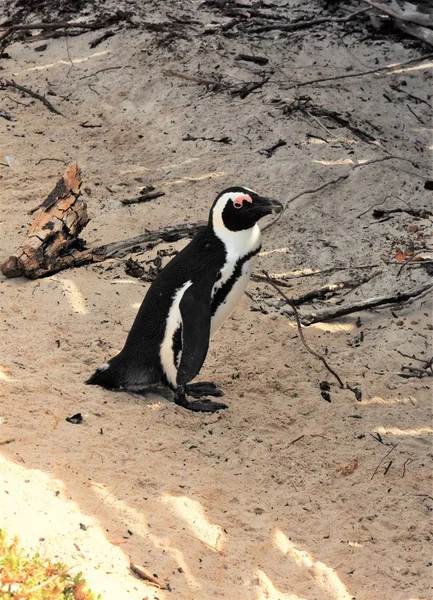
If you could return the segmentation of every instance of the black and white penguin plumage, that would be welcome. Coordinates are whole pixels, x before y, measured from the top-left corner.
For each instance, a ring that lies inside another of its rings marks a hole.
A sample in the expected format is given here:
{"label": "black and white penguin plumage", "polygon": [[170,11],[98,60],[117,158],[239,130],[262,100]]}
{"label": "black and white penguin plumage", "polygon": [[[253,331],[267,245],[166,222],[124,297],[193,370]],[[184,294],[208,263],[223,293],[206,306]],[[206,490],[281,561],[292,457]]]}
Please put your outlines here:
{"label": "black and white penguin plumage", "polygon": [[223,393],[211,382],[189,384],[199,373],[207,354],[210,339],[232,312],[244,293],[250,276],[252,259],[261,249],[261,233],[256,221],[268,214],[281,211],[282,206],[278,201],[263,197],[244,187],[229,187],[218,195],[211,208],[208,225],[195,236],[190,243],[171,260],[152,283],[142,303],[122,351],[98,369],[86,383],[98,385],[106,388],[138,392],[163,385],[173,390],[176,403],[190,410],[208,412],[228,407],[224,404],[204,399],[189,402],[186,397],[219,396]]}

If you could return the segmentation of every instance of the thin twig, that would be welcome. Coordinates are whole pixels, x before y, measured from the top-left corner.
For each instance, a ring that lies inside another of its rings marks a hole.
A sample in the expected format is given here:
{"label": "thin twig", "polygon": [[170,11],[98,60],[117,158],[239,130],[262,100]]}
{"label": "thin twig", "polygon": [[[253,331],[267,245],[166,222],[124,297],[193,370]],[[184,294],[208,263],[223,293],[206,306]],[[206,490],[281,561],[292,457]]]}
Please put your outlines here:
{"label": "thin twig", "polygon": [[399,277],[403,269],[410,263],[415,260],[421,253],[422,255],[422,251],[417,253],[416,253],[411,256],[403,262],[397,273],[397,277]]}
{"label": "thin twig", "polygon": [[321,128],[333,139],[340,142],[344,143],[347,141],[342,138],[340,138],[332,133],[319,119],[307,110],[303,109],[302,113],[303,112],[315,121],[319,126]]}
{"label": "thin twig", "polygon": [[239,95],[240,99],[245,99],[249,94],[258,89],[262,87],[270,80],[270,76],[267,76],[256,82],[250,82],[238,89],[232,90],[231,95]]}
{"label": "thin twig", "polygon": [[30,105],[30,102],[29,104],[21,102],[7,95],[6,95],[0,100],[4,100],[5,97],[11,101],[15,102],[15,103],[26,107]]}
{"label": "thin twig", "polygon": [[408,358],[409,358],[418,362],[420,362],[424,364],[429,361],[427,361],[424,359],[418,358],[414,355],[405,354],[399,350],[397,350],[395,351],[403,357]]}
{"label": "thin twig", "polygon": [[406,471],[406,465],[411,463],[414,460],[411,458],[407,458],[409,459],[406,459],[403,465],[403,469],[402,473],[401,478],[404,478]]}
{"label": "thin twig", "polygon": [[394,451],[398,444],[395,444],[380,461],[372,475],[370,480],[372,480],[378,471],[381,465],[388,456]]}
{"label": "thin twig", "polygon": [[79,78],[81,80],[95,76],[103,72],[121,69],[124,68],[128,68],[128,65],[124,66],[117,66],[109,67],[102,69],[98,70],[95,72],[88,75],[85,75]]}
{"label": "thin twig", "polygon": [[372,159],[354,164],[347,173],[322,184],[318,187],[302,191],[289,198],[285,203],[281,212],[269,223],[262,229],[262,233],[273,226],[282,216],[290,204],[304,195],[317,193],[327,187],[338,183],[349,178],[349,177],[356,169],[378,163],[391,160],[400,160],[408,162],[417,168],[417,165],[410,159],[409,159],[395,155],[388,155],[383,157]]}
{"label": "thin twig", "polygon": [[31,588],[20,593],[20,597],[24,598],[45,587],[51,583],[56,579],[65,575],[70,571],[78,565],[74,565],[63,570],[55,574],[45,581]]}
{"label": "thin twig", "polygon": [[35,163],[35,167],[45,161],[54,161],[63,163],[64,165],[68,164],[68,162],[62,159],[54,158],[50,158],[46,157],[48,158],[42,158]]}
{"label": "thin twig", "polygon": [[[360,218],[369,212],[371,212],[369,211],[377,206],[380,206],[384,204],[387,199],[392,198],[393,198],[404,203],[409,207],[410,206],[408,202],[407,202],[403,199],[393,195],[387,195],[382,201],[374,204],[358,215],[357,216],[356,218]],[[383,212],[387,212],[386,210]]]}
{"label": "thin twig", "polygon": [[317,352],[310,348],[305,339],[304,336],[301,323],[297,309],[295,305],[292,301],[279,287],[269,276],[267,272],[263,271],[264,276],[267,278],[267,282],[282,296],[292,309],[294,313],[297,325],[298,332],[301,340],[304,346],[310,354],[314,356],[323,363],[326,368],[337,380],[342,390],[345,387],[343,382],[336,372],[329,366],[325,358]]}
{"label": "thin twig", "polygon": [[11,80],[9,81],[5,81],[0,83],[0,87],[9,87],[14,88],[42,102],[48,109],[51,112],[58,115],[63,116],[61,112],[52,105],[45,97],[38,93],[30,89],[25,87],[18,84],[15,81]]}
{"label": "thin twig", "polygon": [[387,72],[393,73],[392,69],[399,69],[415,62],[419,62],[433,58],[433,54],[428,54],[423,56],[409,60],[405,62],[377,68],[355,73],[347,73],[343,75],[319,78],[296,83],[288,87],[288,89],[296,88],[330,81],[334,81],[344,79],[362,77],[366,75]]}
{"label": "thin twig", "polygon": [[426,124],[415,112],[408,103],[407,105],[406,105],[408,109],[421,125],[426,126]]}
{"label": "thin twig", "polygon": [[281,217],[283,213],[287,208],[289,204],[290,204],[304,195],[316,193],[327,187],[327,186],[335,184],[349,177],[349,174],[346,174],[325,183],[316,188],[314,188],[302,191],[287,200],[282,210],[275,219],[262,228],[262,233],[274,225]]}
{"label": "thin twig", "polygon": [[393,462],[392,459],[388,464],[386,468],[385,467],[384,476],[386,476]]}
{"label": "thin twig", "polygon": [[306,436],[303,434],[299,436],[290,442],[289,445],[292,445],[304,438]]}

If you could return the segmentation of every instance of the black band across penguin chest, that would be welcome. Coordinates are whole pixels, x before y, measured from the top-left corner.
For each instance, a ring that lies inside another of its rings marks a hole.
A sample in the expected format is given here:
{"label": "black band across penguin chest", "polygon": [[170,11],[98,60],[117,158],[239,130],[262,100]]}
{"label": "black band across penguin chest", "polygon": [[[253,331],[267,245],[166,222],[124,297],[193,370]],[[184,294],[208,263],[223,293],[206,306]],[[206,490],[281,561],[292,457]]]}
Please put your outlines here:
{"label": "black band across penguin chest", "polygon": [[[237,260],[234,264],[232,271],[228,278],[220,285],[216,282],[212,299],[211,312],[212,316],[214,316],[220,306],[224,303],[239,280],[241,278],[244,265],[260,252],[261,246],[258,247]],[[221,278],[221,272],[220,274],[220,280]],[[224,270],[224,266],[222,270]]]}

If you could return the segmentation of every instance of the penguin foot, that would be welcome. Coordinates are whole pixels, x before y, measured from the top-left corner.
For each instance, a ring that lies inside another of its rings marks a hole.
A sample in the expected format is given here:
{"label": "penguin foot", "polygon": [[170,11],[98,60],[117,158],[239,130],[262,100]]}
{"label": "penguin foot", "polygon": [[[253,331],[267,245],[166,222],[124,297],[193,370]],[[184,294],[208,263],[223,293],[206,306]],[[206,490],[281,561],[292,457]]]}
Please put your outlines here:
{"label": "penguin foot", "polygon": [[[196,400],[191,402],[186,399],[185,392],[184,388],[179,388],[174,394],[174,401],[177,405],[181,406],[186,409],[196,412],[202,412],[213,413],[219,410],[229,408],[224,403],[214,402],[208,399]],[[216,388],[217,389],[215,385],[214,392]]]}
{"label": "penguin foot", "polygon": [[221,389],[217,387],[215,383],[211,382],[203,381],[185,385],[185,393],[188,395],[198,399],[202,398],[204,396],[222,397],[224,393]]}
{"label": "penguin foot", "polygon": [[223,409],[227,409],[228,407],[226,404],[212,401],[208,399],[204,399],[202,400],[197,400],[189,402],[184,408],[196,412],[200,412],[213,413]]}

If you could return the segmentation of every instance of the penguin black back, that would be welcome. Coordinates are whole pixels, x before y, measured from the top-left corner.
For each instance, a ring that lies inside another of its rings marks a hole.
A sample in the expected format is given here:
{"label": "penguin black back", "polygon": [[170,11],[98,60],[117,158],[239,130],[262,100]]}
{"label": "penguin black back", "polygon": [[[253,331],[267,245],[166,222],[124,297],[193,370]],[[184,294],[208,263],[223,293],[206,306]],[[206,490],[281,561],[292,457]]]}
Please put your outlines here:
{"label": "penguin black back", "polygon": [[[215,281],[218,273],[224,264],[226,252],[223,244],[209,227],[204,227],[183,250],[178,253],[163,269],[149,288],[137,314],[122,351],[99,369],[85,383],[99,385],[108,389],[125,389],[133,391],[160,384],[166,385],[170,384],[163,370],[159,354],[156,350],[160,347],[167,324],[167,319],[175,294],[187,282],[197,283],[209,277]],[[180,351],[179,339],[175,351]],[[181,334],[179,327],[177,337]]]}

